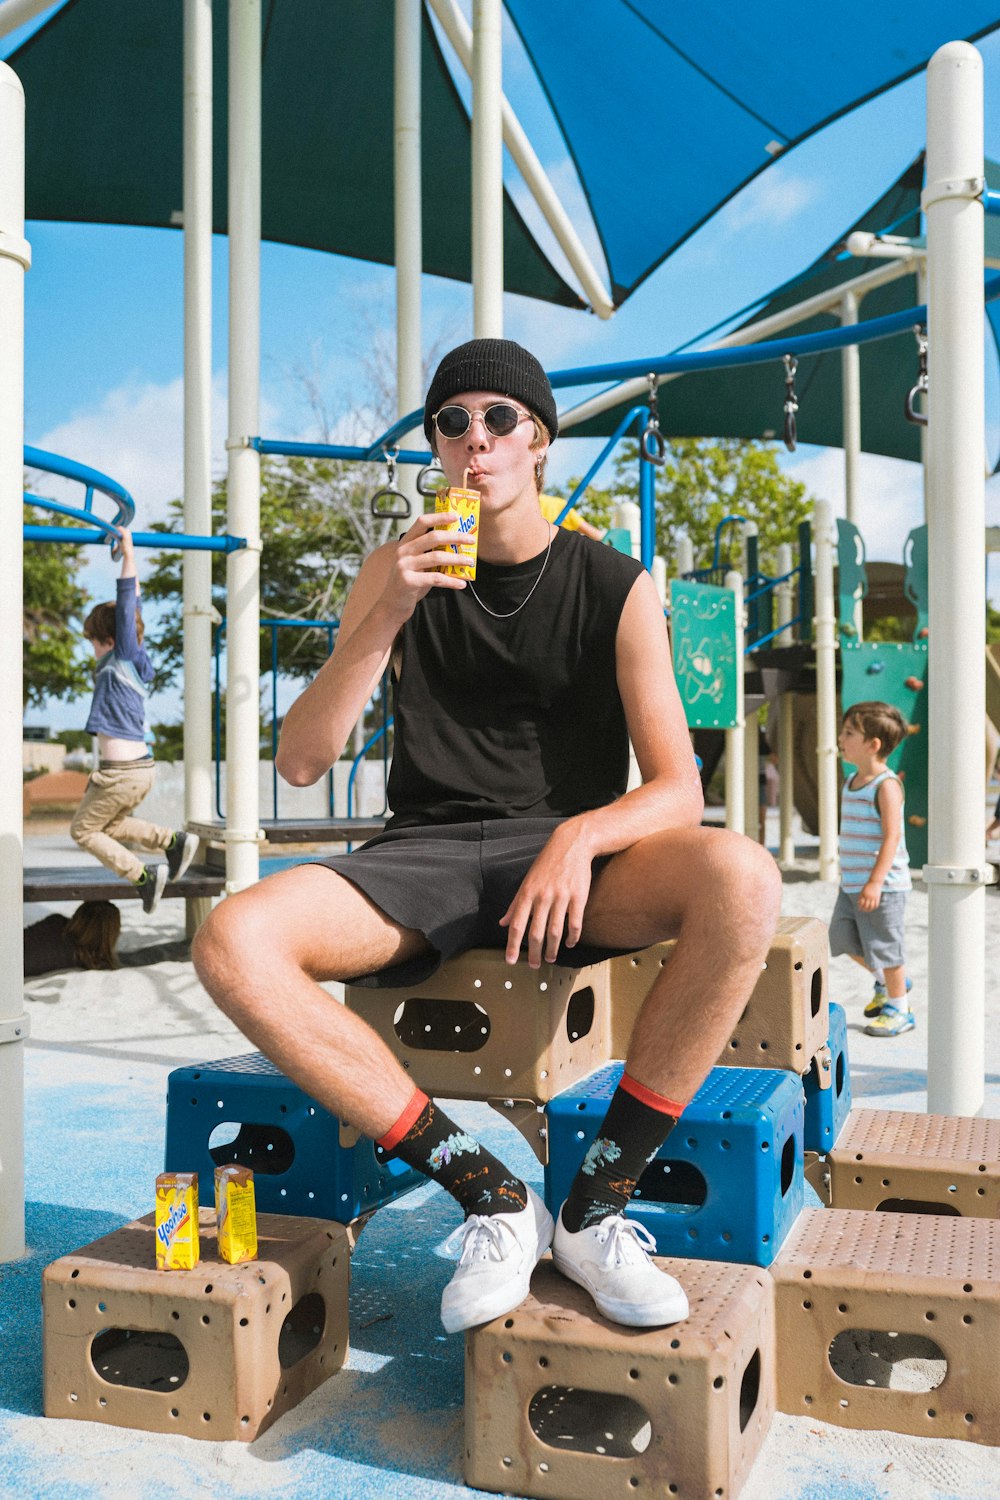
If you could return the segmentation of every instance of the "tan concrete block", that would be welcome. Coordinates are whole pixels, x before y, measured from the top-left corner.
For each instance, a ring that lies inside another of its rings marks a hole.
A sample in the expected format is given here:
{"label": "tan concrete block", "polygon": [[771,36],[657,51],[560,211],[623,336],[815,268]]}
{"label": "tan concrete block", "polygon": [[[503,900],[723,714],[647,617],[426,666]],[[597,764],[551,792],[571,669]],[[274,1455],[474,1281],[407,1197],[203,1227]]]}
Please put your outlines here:
{"label": "tan concrete block", "polygon": [[[810,916],[781,918],[764,967],[738,1023],[718,1060],[718,1065],[759,1066],[792,1070],[801,1074],[807,1071],[815,1054],[826,1044],[829,1026],[828,969],[828,931],[825,924]],[[675,944],[672,940],[610,961],[611,1029],[612,1056],[625,1058],[637,1014],[661,968],[668,962]]]}
{"label": "tan concrete block", "polygon": [[330,1221],[269,1214],[258,1214],[258,1260],[229,1266],[218,1257],[214,1212],[204,1208],[199,1215],[202,1259],[192,1271],[156,1271],[152,1214],[49,1264],[43,1275],[44,1414],[201,1438],[251,1441],[341,1367],[348,1351],[348,1295],[350,1244],[345,1227]]}
{"label": "tan concrete block", "polygon": [[778,1370],[778,1409],[857,1429],[894,1431],[928,1437],[955,1437],[987,1444],[1000,1444],[1000,1389],[996,1377],[996,1352],[1000,1335],[1000,1224],[993,1219],[831,1209],[806,1210],[770,1268],[776,1291],[776,1338],[782,1356]]}
{"label": "tan concrete block", "polygon": [[562,1277],[546,1258],[535,1271],[530,1297],[514,1313],[468,1333],[466,1341],[466,1482],[477,1488],[551,1500],[607,1500],[617,1497],[677,1495],[735,1500],[767,1433],[774,1410],[774,1350],[772,1288],[767,1273],[754,1267],[666,1258],[657,1262],[684,1284],[692,1310],[687,1322],[652,1331],[626,1328],[601,1319],[587,1293]]}
{"label": "tan concrete block", "polygon": [[831,1178],[831,1203],[838,1208],[899,1210],[994,1218],[1000,1216],[1000,1121],[880,1110],[852,1110],[828,1159]]}
{"label": "tan concrete block", "polygon": [[424,984],[403,989],[372,990],[348,985],[345,1003],[370,1024],[427,1094],[454,1098],[543,1103],[608,1060],[609,1033],[608,964],[576,969],[547,965],[533,971],[524,963],[509,967],[501,950],[473,950],[448,962]]}

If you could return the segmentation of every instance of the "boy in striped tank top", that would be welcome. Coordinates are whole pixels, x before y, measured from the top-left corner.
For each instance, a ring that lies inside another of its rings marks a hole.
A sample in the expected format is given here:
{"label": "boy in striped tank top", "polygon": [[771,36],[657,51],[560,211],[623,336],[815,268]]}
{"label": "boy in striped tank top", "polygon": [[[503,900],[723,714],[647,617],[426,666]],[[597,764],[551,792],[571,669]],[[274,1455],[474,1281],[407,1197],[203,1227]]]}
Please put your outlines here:
{"label": "boy in striped tank top", "polygon": [[846,954],[875,975],[875,993],[865,1008],[868,1035],[897,1036],[913,1028],[916,1022],[906,997],[911,986],[905,972],[904,929],[906,893],[912,888],[903,821],[903,789],[901,781],[887,765],[887,759],[908,733],[907,723],[896,707],[880,701],[865,701],[851,706],[845,714],[837,742],[842,758],[857,768],[845,781],[842,794],[839,845],[841,887],[830,923],[830,946],[832,955]]}

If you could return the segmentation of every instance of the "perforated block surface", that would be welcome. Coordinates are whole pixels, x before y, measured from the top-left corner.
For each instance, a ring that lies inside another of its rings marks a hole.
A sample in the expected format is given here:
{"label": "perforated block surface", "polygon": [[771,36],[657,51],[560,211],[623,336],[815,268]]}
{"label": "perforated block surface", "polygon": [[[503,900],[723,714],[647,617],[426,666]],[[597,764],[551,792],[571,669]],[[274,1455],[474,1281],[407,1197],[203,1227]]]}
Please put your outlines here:
{"label": "perforated block surface", "polygon": [[446,963],[424,984],[403,989],[375,990],[346,986],[346,1003],[372,1026],[427,1094],[481,1100],[510,1099],[544,1102],[609,1057],[608,964],[576,969],[547,965],[533,971],[524,963],[508,966],[501,950],[473,950]]}
{"label": "perforated block surface", "polygon": [[[658,1253],[687,1255],[767,1266],[803,1205],[803,1094],[799,1075],[776,1070],[721,1068],[713,1069],[641,1179],[627,1211],[656,1238]],[[545,1177],[546,1201],[555,1215],[599,1129],[623,1070],[622,1063],[611,1063],[547,1103],[549,1157]]]}
{"label": "perforated block surface", "polygon": [[546,1258],[534,1272],[531,1295],[513,1314],[469,1333],[466,1340],[466,1481],[478,1488],[554,1500],[668,1495],[736,1498],[766,1435],[774,1410],[774,1354],[771,1283],[766,1273],[750,1267],[667,1258],[658,1263],[685,1286],[691,1308],[688,1321],[654,1331],[629,1329],[602,1319],[586,1292],[564,1279]]}
{"label": "perforated block surface", "polygon": [[212,1201],[214,1167],[234,1162],[254,1170],[256,1202],[261,1211],[321,1217],[349,1223],[423,1183],[424,1177],[401,1161],[390,1158],[368,1138],[354,1135],[347,1145],[340,1122],[288,1079],[262,1053],[256,1052],[174,1070],[168,1077],[165,1164],[166,1171],[198,1171],[201,1202]]}
{"label": "perforated block surface", "polygon": [[805,1103],[804,1149],[826,1155],[837,1141],[851,1109],[852,1097],[849,1064],[846,1015],[843,1007],[832,1002],[829,1006],[829,1036],[826,1045],[813,1057],[809,1068],[803,1076]]}
{"label": "perforated block surface", "polygon": [[832,1208],[805,1210],[769,1271],[775,1283],[779,1409],[849,1427],[961,1438],[989,1444],[1000,1444],[1000,1389],[995,1372],[1000,1329],[1000,1223],[994,1220],[899,1213],[878,1213]]}
{"label": "perforated block surface", "polygon": [[[827,971],[829,951],[827,926],[811,916],[781,918],[765,965],[735,1030],[718,1060],[720,1065],[780,1068],[805,1073],[813,1056],[826,1042],[829,1028]],[[614,1056],[625,1058],[637,1014],[661,968],[668,963],[674,944],[670,941],[611,961],[611,1038]]]}
{"label": "perforated block surface", "polygon": [[333,1222],[279,1215],[258,1214],[258,1260],[230,1266],[218,1257],[213,1211],[204,1208],[200,1213],[201,1262],[193,1271],[156,1271],[153,1215],[136,1221],[47,1266],[43,1276],[44,1414],[201,1438],[251,1440],[343,1366],[348,1347],[349,1244],[345,1227]]}
{"label": "perforated block surface", "polygon": [[872,1209],[903,1203],[935,1205],[944,1213],[996,1218],[1000,1213],[1000,1120],[928,1115],[900,1111],[854,1110],[849,1116],[835,1147],[829,1154],[832,1204],[840,1208]]}

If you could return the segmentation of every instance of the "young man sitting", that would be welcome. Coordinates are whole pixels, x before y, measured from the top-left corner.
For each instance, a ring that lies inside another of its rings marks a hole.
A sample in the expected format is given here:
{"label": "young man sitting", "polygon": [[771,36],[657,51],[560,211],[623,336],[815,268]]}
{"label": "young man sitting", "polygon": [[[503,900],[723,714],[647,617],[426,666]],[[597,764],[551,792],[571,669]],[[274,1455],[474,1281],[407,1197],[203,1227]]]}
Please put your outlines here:
{"label": "young man sitting", "polygon": [[[501,1316],[524,1299],[534,1266],[550,1244],[558,1270],[588,1289],[603,1315],[630,1326],[663,1326],[688,1315],[684,1290],[648,1258],[649,1236],[622,1215],[636,1183],[723,1049],[762,967],[778,917],[781,884],[773,859],[743,835],[701,827],[702,794],[671,663],[662,609],[650,576],[630,557],[545,521],[539,506],[547,450],[559,426],[552,391],[538,360],[514,342],[480,338],[444,357],[427,392],[424,426],[451,486],[481,491],[477,577],[470,583],[440,571],[455,560],[456,514],[426,514],[366,559],[345,606],[335,652],[284,719],[277,768],[292,785],[313,784],[338,759],[388,663],[393,669],[395,731],[387,829],[356,852],[278,874],[220,904],[198,935],[194,960],[207,990],[247,1036],[305,1091],[453,1193],[466,1214],[459,1265],[442,1299],[443,1326],[453,1332]],[[535,1193],[425,1096],[371,1029],[316,983],[331,978],[378,986],[422,981],[447,957],[476,946],[502,947],[508,962],[581,964],[678,937],[637,1018],[621,1085],[555,1223]],[[644,783],[626,794],[630,737]]]}

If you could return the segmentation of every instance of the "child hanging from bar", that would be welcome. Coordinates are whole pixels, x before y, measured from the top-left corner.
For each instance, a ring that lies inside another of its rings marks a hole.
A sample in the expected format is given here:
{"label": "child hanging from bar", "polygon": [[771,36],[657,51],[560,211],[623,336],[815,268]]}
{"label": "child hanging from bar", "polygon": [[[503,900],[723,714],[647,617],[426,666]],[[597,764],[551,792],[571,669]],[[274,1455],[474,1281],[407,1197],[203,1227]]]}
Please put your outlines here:
{"label": "child hanging from bar", "polygon": [[[143,626],[139,605],[140,590],[131,532],[126,528],[119,530],[122,565],[115,602],[96,604],[84,621],[84,634],[92,646],[96,660],[94,694],[86,730],[98,738],[99,758],[69,829],[78,845],[137,888],[146,913],[154,912],[168,879],[176,880],[186,871],[197,849],[197,837],[181,829],[173,830],[130,816],[152,788],[156,767],[150,750],[146,703],[155,670],[143,645]],[[122,841],[166,853],[166,862],[144,864]]]}

